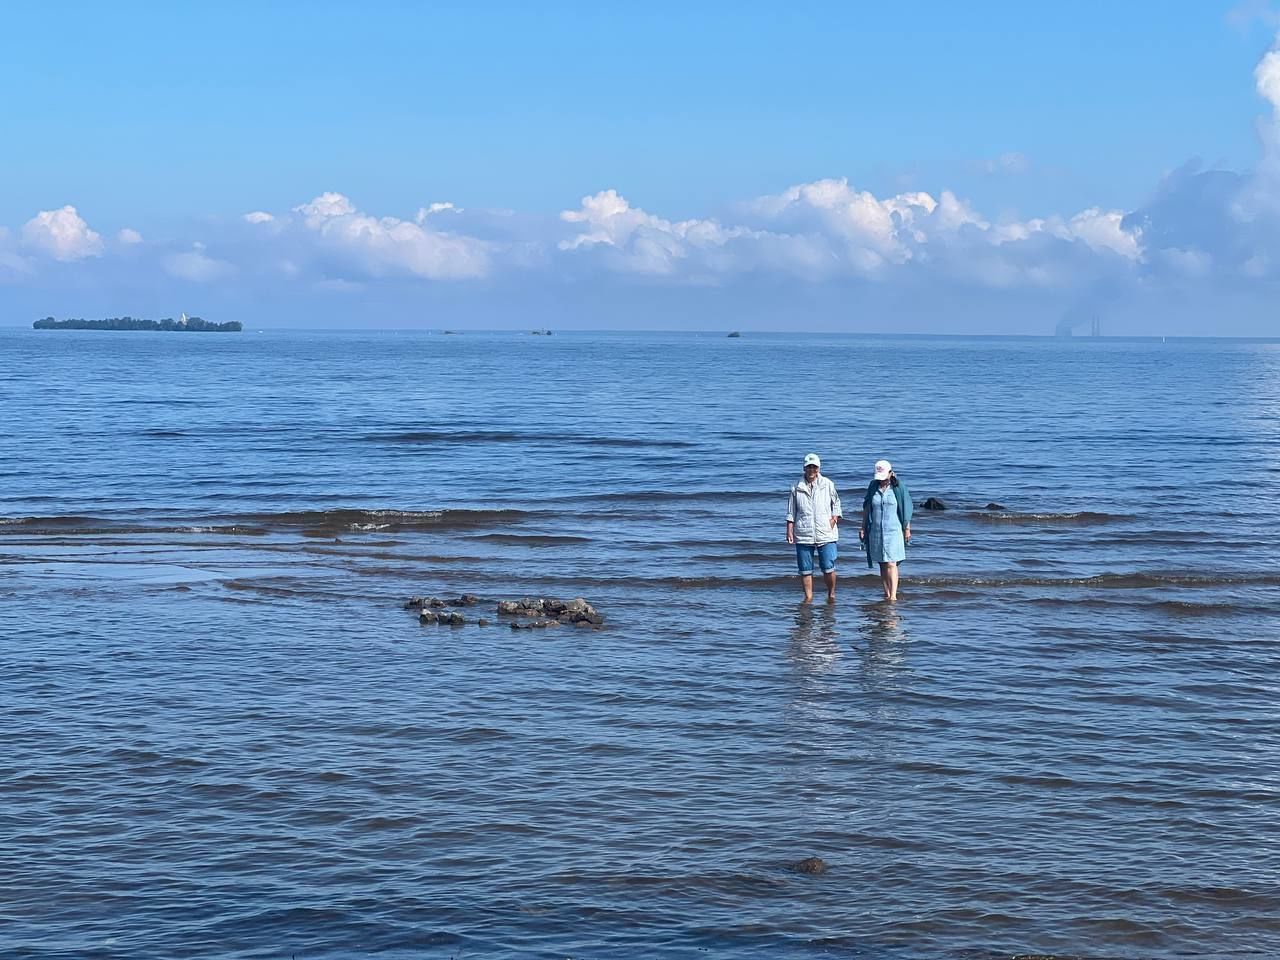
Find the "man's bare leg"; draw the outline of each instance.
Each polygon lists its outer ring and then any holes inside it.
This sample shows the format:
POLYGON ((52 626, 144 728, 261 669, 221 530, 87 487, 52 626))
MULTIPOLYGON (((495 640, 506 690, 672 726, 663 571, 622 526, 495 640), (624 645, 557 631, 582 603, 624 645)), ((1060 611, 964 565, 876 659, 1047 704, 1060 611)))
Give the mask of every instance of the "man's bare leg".
POLYGON ((833 570, 823 574, 824 580, 827 590, 827 602, 834 602, 836 597, 836 572, 833 570))
POLYGON ((804 595, 804 602, 808 603, 812 602, 813 594, 813 579, 812 575, 801 575, 802 584, 804 595))

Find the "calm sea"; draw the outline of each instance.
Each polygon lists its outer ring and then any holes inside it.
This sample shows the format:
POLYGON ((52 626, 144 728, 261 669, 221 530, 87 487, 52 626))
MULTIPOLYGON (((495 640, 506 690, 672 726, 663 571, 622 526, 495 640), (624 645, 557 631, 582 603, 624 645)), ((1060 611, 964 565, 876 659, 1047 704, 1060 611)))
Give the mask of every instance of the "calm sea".
POLYGON ((0 330, 0 954, 7 958, 746 958, 1273 957, 1280 945, 1280 344, 681 335, 326 333, 169 334, 0 330), (899 603, 890 609, 846 530, 838 604, 802 607, 783 524, 787 489, 812 449, 855 514, 874 460, 888 457, 917 500, 941 497, 948 510, 918 513, 899 603), (411 594, 586 597, 608 616, 603 630, 421 626, 400 604, 411 594), (820 876, 792 868, 807 856, 827 862, 820 876))

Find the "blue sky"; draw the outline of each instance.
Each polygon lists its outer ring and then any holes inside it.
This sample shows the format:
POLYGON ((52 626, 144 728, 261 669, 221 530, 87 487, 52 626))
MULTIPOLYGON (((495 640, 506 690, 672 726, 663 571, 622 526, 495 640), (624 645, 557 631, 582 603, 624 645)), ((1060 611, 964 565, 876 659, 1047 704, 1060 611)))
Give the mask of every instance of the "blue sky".
POLYGON ((1257 76, 1280 21, 1266 3, 695 4, 311 3, 186 5, 144 3, 19 5, 6 10, 0 42, 0 140, 7 144, 0 204, 0 323, 29 323, 28 316, 192 313, 275 325, 718 326, 978 332, 1048 332, 1069 310, 1103 311, 1113 332, 1194 332, 1206 311, 1228 314, 1231 333, 1268 333, 1280 263, 1270 266, 1280 151, 1267 152, 1276 117, 1257 76))

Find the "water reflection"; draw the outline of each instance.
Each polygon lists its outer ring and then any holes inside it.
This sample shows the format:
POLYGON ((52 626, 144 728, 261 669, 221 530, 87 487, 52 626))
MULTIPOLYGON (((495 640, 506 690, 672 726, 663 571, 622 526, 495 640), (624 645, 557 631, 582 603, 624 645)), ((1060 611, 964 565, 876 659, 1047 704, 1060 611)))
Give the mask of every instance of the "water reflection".
POLYGON ((908 635, 899 605, 883 602, 876 602, 865 605, 858 626, 858 633, 864 643, 861 653, 861 675, 866 688, 873 690, 893 688, 906 667, 906 660, 908 635))
POLYGON ((843 656, 839 643, 838 625, 835 605, 800 604, 797 608, 790 634, 787 657, 801 673, 813 675, 828 674, 837 668, 843 656))

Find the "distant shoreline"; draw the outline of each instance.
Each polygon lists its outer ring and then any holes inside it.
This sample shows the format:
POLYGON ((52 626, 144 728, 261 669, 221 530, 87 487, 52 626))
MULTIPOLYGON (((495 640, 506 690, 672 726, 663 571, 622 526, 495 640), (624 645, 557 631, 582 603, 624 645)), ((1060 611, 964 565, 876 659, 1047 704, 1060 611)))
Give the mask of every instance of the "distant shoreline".
POLYGON ((32 325, 33 329, 75 330, 143 331, 202 332, 241 332, 242 324, 238 321, 215 323, 205 321, 198 317, 184 317, 176 321, 171 318, 156 320, 128 317, 108 318, 100 320, 73 319, 59 320, 49 317, 35 321, 32 325))
MULTIPOLYGON (((822 338, 892 340, 971 340, 994 341, 1053 342, 1068 344, 1145 343, 1191 344, 1212 342, 1278 344, 1280 337, 1215 335, 1171 335, 1145 334, 1060 337, 1050 334, 887 332, 881 331, 826 331, 742 330, 740 339, 822 338)), ((673 330, 646 328, 606 330, 558 328, 557 336, 565 339, 583 336, 625 337, 630 336, 661 336, 726 339, 727 329, 673 330)), ((442 335, 441 329, 410 327, 312 327, 271 326, 254 329, 258 332, 274 334, 333 334, 442 335)), ((528 336, 530 331, 522 327, 458 329, 455 334, 478 336, 528 336)), ((0 324, 0 330, 31 330, 24 324, 0 324)), ((86 325, 103 321, 84 321, 86 327, 67 327, 63 321, 56 329, 104 329, 86 325)), ((243 329, 243 323, 234 320, 230 325, 218 324, 225 331, 243 329)), ((183 329, 148 326, 120 329, 183 329)))

